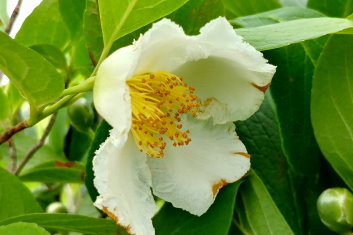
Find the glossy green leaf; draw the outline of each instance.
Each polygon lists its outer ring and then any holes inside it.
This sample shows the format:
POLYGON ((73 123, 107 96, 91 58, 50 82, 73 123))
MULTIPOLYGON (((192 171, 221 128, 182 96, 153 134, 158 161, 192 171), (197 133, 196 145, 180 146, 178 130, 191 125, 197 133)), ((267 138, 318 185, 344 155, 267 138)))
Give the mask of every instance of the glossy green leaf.
MULTIPOLYGON (((48 161, 65 161, 65 156, 60 152, 56 152, 55 149, 47 144, 45 144, 40 148, 28 162, 24 168, 24 170, 28 170, 41 164, 48 161)), ((31 148, 38 143, 38 138, 36 138, 36 132, 34 132, 30 135, 25 134, 23 133, 19 133, 13 137, 15 146, 17 146, 17 160, 20 161, 22 160, 29 150, 31 148)), ((4 158, 8 162, 10 158, 9 153, 8 145, 0 145, 0 156, 4 158)))
POLYGON ((59 0, 59 9, 62 17, 64 21, 72 36, 72 37, 76 36, 77 33, 79 33, 82 26, 83 15, 86 5, 86 0, 59 0))
POLYGON ((314 18, 300 19, 274 24, 250 28, 238 29, 235 31, 239 34, 244 37, 245 40, 259 50, 267 50, 281 47, 307 40, 312 39, 326 35, 339 32, 339 31, 353 27, 353 21, 345 19, 322 17, 320 18, 314 18))
POLYGON ((8 98, 3 89, 0 86, 0 117, 0 121, 7 119, 11 114, 10 106, 8 100, 8 98))
POLYGON ((245 145, 251 157, 252 169, 254 169, 266 186, 277 206, 295 233, 300 234, 303 226, 302 221, 303 215, 301 202, 301 198, 298 197, 299 192, 298 188, 293 187, 294 181, 290 172, 286 157, 281 147, 281 139, 278 127, 278 122, 276 119, 274 105, 270 93, 266 93, 266 98, 258 111, 251 117, 245 121, 240 121, 236 122, 236 130, 240 138, 245 145))
POLYGON ((31 223, 17 222, 19 223, 15 223, 3 226, 0 226, 0 234, 3 235, 15 235, 15 234, 19 235, 23 234, 30 235, 50 235, 50 233, 43 228, 38 226, 37 224, 31 223))
POLYGON ((48 137, 48 146, 50 146, 53 150, 54 151, 59 154, 62 155, 64 151, 65 138, 68 132, 69 128, 69 121, 67 115, 67 111, 66 109, 62 109, 57 113, 57 117, 48 137))
POLYGON ((277 66, 277 70, 271 85, 271 92, 277 107, 277 113, 279 121, 282 138, 282 144, 285 152, 288 158, 289 163, 295 172, 308 175, 313 175, 318 174, 319 170, 320 151, 316 143, 311 125, 310 112, 310 103, 312 82, 312 78, 314 70, 314 66, 303 48, 300 44, 296 44, 287 47, 271 51, 265 54, 271 63, 277 66))
POLYGON ((58 0, 43 0, 39 6, 35 8, 33 12, 27 17, 22 26, 18 32, 16 36, 16 40, 22 44, 29 46, 40 44, 49 44, 56 47, 60 49, 64 49, 69 43, 70 37, 70 33, 68 29, 64 23, 59 10, 59 5, 58 0))
POLYGON ((351 62, 353 58, 353 47, 352 43, 353 35, 336 35, 330 38, 323 51, 319 60, 317 69, 314 76, 312 94, 311 110, 312 116, 312 122, 316 138, 323 153, 332 166, 352 190, 353 188, 353 160, 352 156, 353 152, 351 147, 353 144, 353 118, 352 113, 353 91, 353 68, 351 62))
POLYGON ((86 4, 87 4, 84 14, 83 26, 84 30, 83 30, 87 44, 87 48, 91 58, 95 64, 96 64, 99 59, 99 58, 104 46, 103 43, 103 39, 99 13, 97 2, 96 0, 87 0, 86 4))
POLYGON ((301 8, 297 7, 285 7, 253 15, 240 17, 234 19, 229 22, 238 25, 242 27, 253 27, 266 25, 278 23, 288 21, 305 18, 310 18, 321 17, 325 16, 323 14, 314 10, 301 8))
POLYGON ((292 6, 298 7, 305 8, 307 4, 307 0, 279 0, 279 1, 283 7, 294 7, 292 6))
POLYGON ((235 198, 241 183, 239 181, 228 186, 221 190, 214 203, 206 213, 199 217, 182 210, 175 208, 169 203, 166 204, 153 219, 153 223, 156 230, 157 235, 171 234, 176 235, 189 235, 193 234, 214 235, 214 234, 221 235, 227 235, 231 224, 235 202, 235 198))
POLYGON ((186 4, 167 17, 173 21, 182 26, 186 34, 190 35, 194 35, 199 33, 199 29, 211 20, 216 18, 225 14, 224 6, 222 0, 189 0, 186 4))
POLYGON ((11 174, 4 169, 0 167, 0 199, 1 197, 0 204, 0 220, 2 220, 14 216, 30 213, 34 213, 42 211, 40 207, 33 197, 31 193, 22 183, 17 177, 11 174))
POLYGON ((81 132, 73 128, 70 128, 66 138, 65 152, 67 157, 70 161, 78 161, 85 157, 86 156, 91 144, 92 140, 89 134, 84 132, 81 132))
POLYGON ((237 218, 241 221, 243 221, 247 224, 245 225, 241 222, 239 222, 240 227, 244 230, 248 230, 246 234, 278 234, 295 235, 277 207, 275 203, 271 197, 264 184, 253 170, 250 175, 247 179, 239 189, 241 201, 243 207, 243 211, 240 211, 238 207, 236 209, 241 218, 237 218))
POLYGON ((5 89, 8 100, 8 103, 10 107, 11 113, 11 115, 15 114, 17 112, 21 105, 24 101, 23 97, 20 94, 18 90, 13 84, 11 81, 10 81, 6 87, 5 89))
POLYGON ((336 17, 345 17, 352 13, 353 11, 353 1, 351 0, 333 0, 335 1, 329 0, 308 0, 307 6, 310 8, 318 10, 325 14, 329 16, 336 17))
POLYGON ((99 0, 99 6, 100 16, 103 34, 104 44, 107 45, 111 45, 117 39, 164 16, 169 14, 180 7, 189 0, 181 0, 177 1, 173 0, 164 0, 152 2, 149 0, 123 0, 119 1, 111 0, 99 0))
POLYGON ((88 191, 93 202, 94 201, 95 201, 97 196, 99 195, 96 188, 94 186, 93 182, 94 178, 93 165, 93 159, 95 155, 95 151, 99 149, 100 145, 104 142, 109 135, 109 132, 112 127, 105 121, 102 121, 100 125, 98 126, 94 140, 92 142, 88 155, 86 165, 86 174, 85 183, 88 191))
MULTIPOLYGON (((94 68, 92 60, 93 58, 94 57, 90 58, 89 51, 87 50, 85 37, 82 35, 78 35, 76 40, 76 44, 72 46, 75 48, 72 50, 71 55, 72 60, 71 63, 72 77, 73 79, 78 78, 78 80, 87 78, 90 76, 94 68)), ((80 83, 76 80, 73 80, 74 83, 80 83)))
POLYGON ((53 46, 46 44, 39 44, 29 47, 40 54, 46 59, 53 65, 58 69, 65 71, 67 70, 67 64, 66 59, 63 53, 57 48, 53 46))
POLYGON ((84 180, 85 173, 83 165, 77 162, 68 162, 52 161, 50 162, 46 162, 39 165, 24 172, 20 175, 20 179, 23 181, 41 182, 50 183, 60 182, 65 183, 82 183, 84 180))
POLYGON ((8 218, 4 220, 0 221, 0 225, 5 225, 20 221, 25 222, 31 223, 35 223, 44 228, 51 231, 75 232, 87 234, 108 235, 108 234, 115 235, 125 235, 124 231, 119 227, 116 224, 113 220, 108 220, 89 217, 80 215, 68 214, 52 214, 36 213, 8 218))
POLYGON ((224 3, 227 10, 231 15, 233 17, 243 16, 250 15, 275 9, 281 7, 281 5, 278 0, 223 0, 224 3))
POLYGON ((317 216, 315 205, 316 199, 321 190, 319 184, 321 161, 322 155, 316 142, 311 124, 310 111, 310 105, 312 82, 312 78, 315 67, 314 63, 315 59, 321 52, 325 39, 316 39, 299 44, 295 44, 290 46, 270 51, 265 54, 271 63, 277 66, 277 71, 272 81, 271 91, 276 107, 276 112, 278 117, 280 128, 282 146, 292 171, 292 187, 297 189, 297 196, 298 200, 296 209, 300 208, 303 214, 299 217, 303 220, 304 231, 308 231, 327 232, 317 216), (306 195, 306 200, 300 200, 300 195, 306 195), (306 42, 313 42, 314 48, 306 42), (307 54, 308 50, 312 54, 307 54))
POLYGON ((47 60, 31 50, 20 45, 4 33, 0 32, 0 69, 8 76, 11 81, 26 99, 32 104, 39 106, 54 100, 60 95, 64 88, 64 82, 63 78, 47 60))

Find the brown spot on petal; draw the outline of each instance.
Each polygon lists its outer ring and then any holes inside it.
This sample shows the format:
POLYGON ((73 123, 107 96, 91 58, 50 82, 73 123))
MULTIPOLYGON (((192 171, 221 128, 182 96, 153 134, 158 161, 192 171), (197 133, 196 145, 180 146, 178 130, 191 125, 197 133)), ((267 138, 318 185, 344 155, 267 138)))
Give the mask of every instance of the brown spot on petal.
POLYGON ((243 156, 247 158, 250 158, 252 156, 250 154, 243 152, 234 152, 234 154, 242 155, 243 156))
POLYGON ((115 214, 109 211, 107 207, 103 207, 102 209, 104 213, 105 213, 114 220, 117 224, 125 229, 128 233, 132 235, 137 235, 133 233, 131 231, 131 227, 130 225, 126 226, 121 224, 119 221, 119 220, 115 214))
POLYGON ((212 186, 212 192, 215 197, 216 195, 222 187, 230 183, 228 183, 228 182, 223 179, 220 180, 220 181, 212 186))
POLYGON ((252 84, 253 86, 262 92, 265 93, 267 89, 268 89, 271 84, 271 82, 266 85, 264 86, 258 86, 257 84, 253 83, 252 84))

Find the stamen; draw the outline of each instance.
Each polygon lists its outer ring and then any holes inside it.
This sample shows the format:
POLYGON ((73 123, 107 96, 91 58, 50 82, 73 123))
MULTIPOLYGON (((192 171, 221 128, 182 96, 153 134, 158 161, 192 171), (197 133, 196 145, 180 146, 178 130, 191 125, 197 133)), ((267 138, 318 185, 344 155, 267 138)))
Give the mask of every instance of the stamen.
POLYGON ((152 157, 162 157, 167 144, 165 139, 171 140, 173 146, 181 146, 189 144, 191 140, 188 135, 190 130, 182 131, 182 127, 180 115, 189 112, 194 116, 198 111, 199 104, 197 102, 198 98, 194 93, 195 89, 189 86, 180 78, 166 71, 137 75, 128 80, 127 84, 130 90, 132 107, 132 127, 131 131, 140 151, 152 157))

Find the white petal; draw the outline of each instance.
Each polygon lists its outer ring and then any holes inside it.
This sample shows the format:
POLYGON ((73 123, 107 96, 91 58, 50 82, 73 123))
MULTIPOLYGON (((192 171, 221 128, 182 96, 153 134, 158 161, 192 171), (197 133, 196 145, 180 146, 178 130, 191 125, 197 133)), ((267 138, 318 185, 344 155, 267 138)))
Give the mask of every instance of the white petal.
POLYGON ((139 56, 139 51, 132 46, 128 46, 118 50, 108 57, 101 65, 96 76, 94 88, 94 103, 98 112, 110 125, 114 127, 114 131, 121 134, 126 133, 130 130, 131 124, 131 108, 130 95, 128 87, 125 81, 133 75, 139 56))
POLYGON ((212 125, 211 121, 188 120, 182 124, 191 131, 190 135, 192 139, 188 146, 176 147, 167 147, 165 153, 165 157, 156 159, 148 159, 148 165, 150 166, 152 174, 152 186, 154 194, 163 199, 170 202, 176 207, 184 209, 195 215, 200 215, 207 211, 207 210, 213 202, 220 188, 226 184, 234 182, 243 176, 250 169, 250 160, 248 155, 244 146, 235 133, 233 124, 219 125, 212 125))
POLYGON ((95 205, 104 211, 119 224, 127 229, 131 234, 142 235, 154 235, 154 230, 151 219, 155 210, 155 203, 150 191, 151 179, 151 175, 147 165, 145 156, 139 152, 132 137, 130 135, 124 145, 118 147, 113 143, 110 137, 104 142, 96 153, 93 163, 93 168, 95 176, 94 184, 99 193, 95 205))
POLYGON ((236 34, 234 30, 225 18, 220 17, 212 21, 203 27, 199 36, 188 36, 183 32, 182 28, 169 20, 165 19, 154 24, 153 27, 134 44, 136 47, 141 49, 141 57, 139 63, 136 68, 136 73, 154 72, 163 70, 167 70, 178 75, 183 77, 188 84, 196 88, 196 93, 206 105, 205 110, 198 118, 205 119, 213 117, 215 123, 221 124, 229 121, 242 120, 246 119, 256 111, 263 100, 264 96, 264 92, 271 82, 272 77, 275 72, 275 67, 267 63, 262 54, 248 44, 244 42, 242 38, 236 34))

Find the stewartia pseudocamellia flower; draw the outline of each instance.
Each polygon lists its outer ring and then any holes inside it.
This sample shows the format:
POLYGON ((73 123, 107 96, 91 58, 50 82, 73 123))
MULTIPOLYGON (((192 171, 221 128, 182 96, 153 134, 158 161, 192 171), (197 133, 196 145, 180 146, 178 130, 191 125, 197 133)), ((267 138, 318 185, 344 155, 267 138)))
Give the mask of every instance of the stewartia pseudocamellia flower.
POLYGON ((131 234, 142 235, 155 234, 151 219, 155 211, 155 204, 151 191, 157 196, 195 215, 203 215, 213 203, 220 188, 241 178, 250 168, 250 160, 245 147, 236 135, 233 121, 246 119, 257 110, 264 98, 264 92, 269 85, 276 68, 266 62, 262 54, 246 43, 235 32, 225 18, 217 18, 204 26, 196 37, 185 35, 182 28, 169 20, 164 19, 156 23, 132 45, 120 49, 111 54, 102 64, 98 71, 94 88, 94 103, 99 114, 113 127, 109 136, 96 153, 93 164, 95 176, 94 183, 99 193, 95 205, 104 211, 118 223, 126 228, 131 234))

